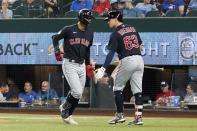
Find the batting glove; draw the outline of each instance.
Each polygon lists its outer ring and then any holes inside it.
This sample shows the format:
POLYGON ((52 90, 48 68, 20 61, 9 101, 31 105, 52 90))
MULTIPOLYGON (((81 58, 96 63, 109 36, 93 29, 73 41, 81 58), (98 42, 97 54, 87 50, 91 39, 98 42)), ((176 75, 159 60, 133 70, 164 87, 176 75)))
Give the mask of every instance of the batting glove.
POLYGON ((57 61, 62 61, 61 51, 60 51, 59 47, 55 47, 54 51, 55 55, 57 61))
POLYGON ((86 68, 86 74, 88 78, 93 78, 94 76, 94 70, 95 68, 91 65, 87 65, 86 68))
POLYGON ((106 69, 104 67, 100 67, 102 68, 97 69, 97 74, 96 72, 95 77, 97 80, 103 77, 106 69))

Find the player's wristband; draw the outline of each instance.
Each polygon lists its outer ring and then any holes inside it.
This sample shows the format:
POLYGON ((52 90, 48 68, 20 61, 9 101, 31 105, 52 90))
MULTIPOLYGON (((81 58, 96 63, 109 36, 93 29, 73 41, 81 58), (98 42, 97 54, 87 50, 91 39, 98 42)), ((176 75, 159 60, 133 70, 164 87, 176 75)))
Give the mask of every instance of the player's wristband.
POLYGON ((99 68, 103 71, 101 72, 105 72, 106 69, 103 67, 99 68))
POLYGON ((60 55, 61 53, 59 47, 55 47, 54 50, 55 55, 60 55))

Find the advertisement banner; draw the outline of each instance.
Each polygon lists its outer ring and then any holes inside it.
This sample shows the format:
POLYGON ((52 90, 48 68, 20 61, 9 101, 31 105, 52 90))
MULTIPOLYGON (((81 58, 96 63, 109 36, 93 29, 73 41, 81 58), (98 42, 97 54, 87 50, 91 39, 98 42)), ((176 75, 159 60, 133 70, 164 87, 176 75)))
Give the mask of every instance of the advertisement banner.
MULTIPOLYGON (((197 60, 196 62, 197 56, 197 33, 195 32, 190 33, 178 32, 174 33, 148 32, 140 33, 141 38, 143 42, 144 48, 142 53, 145 63, 149 65, 197 65, 197 60)), ((0 33, 0 64, 61 64, 61 62, 56 62, 53 51, 52 41, 51 36, 55 33, 0 33)), ((91 58, 96 60, 97 64, 103 64, 108 51, 106 48, 111 33, 95 32, 94 37, 93 45, 91 48, 91 58)), ((59 42, 61 47, 63 43, 63 39, 59 42)))

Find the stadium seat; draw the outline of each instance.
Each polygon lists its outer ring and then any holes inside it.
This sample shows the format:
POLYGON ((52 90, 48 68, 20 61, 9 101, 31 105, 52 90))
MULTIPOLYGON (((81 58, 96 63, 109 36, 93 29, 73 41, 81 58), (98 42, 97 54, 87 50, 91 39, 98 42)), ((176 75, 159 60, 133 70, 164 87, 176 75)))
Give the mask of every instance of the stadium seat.
POLYGON ((13 3, 11 8, 14 9, 15 9, 20 6, 23 6, 24 5, 24 1, 22 0, 18 0, 13 3))
POLYGON ((146 15, 146 17, 160 17, 160 12, 158 11, 149 11, 146 15))
POLYGON ((66 12, 64 17, 67 18, 76 18, 78 16, 78 12, 74 11, 68 11, 70 12, 66 12))
POLYGON ((44 1, 42 0, 34 0, 28 8, 28 16, 31 18, 36 18, 43 17, 45 12, 44 9, 44 1))
POLYGON ((191 12, 190 10, 186 16, 189 17, 197 17, 197 10, 191 10, 191 12))
POLYGON ((179 17, 180 15, 178 11, 174 10, 168 10, 166 13, 166 17, 179 17))
POLYGON ((28 11, 27 7, 23 6, 18 6, 17 8, 13 9, 13 17, 16 18, 26 18, 28 16, 27 13, 28 15, 28 11))
POLYGON ((93 11, 93 16, 95 17, 99 17, 99 16, 98 12, 93 11))
POLYGON ((29 9, 28 14, 29 12, 28 16, 31 18, 38 18, 43 17, 45 12, 44 13, 44 9, 40 9, 32 8, 34 9, 29 9))
POLYGON ((133 5, 137 5, 139 3, 144 3, 144 1, 142 0, 134 0, 132 1, 133 5))

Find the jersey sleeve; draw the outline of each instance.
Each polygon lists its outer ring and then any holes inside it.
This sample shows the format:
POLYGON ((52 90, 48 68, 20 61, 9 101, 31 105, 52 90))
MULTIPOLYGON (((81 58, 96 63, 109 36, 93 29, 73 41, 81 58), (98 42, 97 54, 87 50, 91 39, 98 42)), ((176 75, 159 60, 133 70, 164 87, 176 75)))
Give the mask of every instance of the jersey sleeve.
POLYGON ((93 44, 94 33, 92 31, 91 36, 90 46, 94 45, 93 44))
POLYGON ((118 35, 116 33, 112 33, 110 37, 109 44, 108 42, 107 49, 110 50, 115 51, 116 52, 118 48, 118 42, 117 38, 118 40, 118 35))
POLYGON ((143 42, 140 37, 139 33, 137 31, 136 33, 138 40, 140 46, 143 42))
POLYGON ((69 28, 67 27, 65 27, 62 29, 56 34, 52 36, 53 45, 54 47, 58 47, 59 43, 59 39, 60 41, 61 39, 66 37, 69 30, 69 28))
POLYGON ((85 64, 88 65, 90 64, 90 45, 87 50, 85 60, 85 64))
POLYGON ((93 41, 94 35, 92 31, 91 36, 90 45, 88 47, 85 58, 85 64, 88 65, 90 64, 90 49, 93 43, 93 41))

